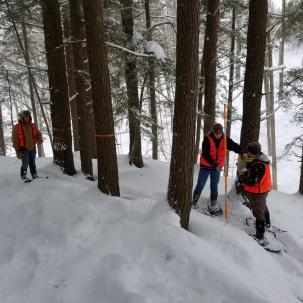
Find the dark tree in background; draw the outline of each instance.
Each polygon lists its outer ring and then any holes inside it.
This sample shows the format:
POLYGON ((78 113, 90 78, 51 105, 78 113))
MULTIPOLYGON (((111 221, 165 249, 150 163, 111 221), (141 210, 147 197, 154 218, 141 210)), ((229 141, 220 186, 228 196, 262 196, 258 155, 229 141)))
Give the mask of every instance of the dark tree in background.
POLYGON ((54 162, 62 167, 64 172, 69 175, 74 175, 76 172, 74 166, 72 148, 72 141, 70 115, 68 89, 63 41, 63 36, 61 24, 60 9, 58 0, 41 0, 45 40, 46 55, 48 66, 49 87, 51 104, 51 115, 53 130, 54 162))
POLYGON ((245 146, 250 142, 259 140, 260 124, 260 113, 262 93, 262 85, 264 68, 264 64, 266 44, 266 30, 268 7, 268 0, 250 0, 249 5, 249 20, 247 38, 247 49, 246 66, 243 99, 243 111, 240 146, 245 146))
POLYGON ((204 114, 205 114, 204 121, 204 134, 206 135, 211 129, 215 121, 216 97, 216 83, 217 81, 216 77, 217 55, 218 26, 220 7, 220 0, 207 0, 207 12, 203 54, 205 67, 205 91, 204 114))
POLYGON ((86 80, 83 74, 85 67, 84 63, 85 59, 84 53, 83 42, 82 42, 85 38, 84 28, 82 24, 82 16, 81 12, 82 6, 80 0, 70 0, 70 15, 71 23, 72 41, 72 45, 74 68, 74 75, 77 95, 75 96, 76 103, 78 122, 79 140, 79 144, 81 163, 81 169, 84 174, 90 177, 93 177, 92 154, 91 134, 93 131, 93 124, 90 118, 89 108, 86 104, 90 101, 87 97, 85 84, 86 80))
POLYGON ((169 181, 167 197, 169 204, 179 213, 182 227, 187 229, 188 225, 191 206, 193 175, 193 159, 194 151, 196 106, 197 102, 198 74, 199 16, 199 0, 188 0, 185 5, 183 0, 178 0, 177 5, 177 51, 176 74, 176 88, 175 103, 173 125, 173 139, 169 181))
MULTIPOLYGON (((136 167, 140 168, 144 166, 143 161, 141 147, 141 145, 140 116, 139 118, 140 109, 138 93, 138 89, 137 70, 135 58, 132 55, 125 53, 125 74, 127 90, 128 106, 129 130, 130 137, 129 156, 129 161, 132 166, 133 163, 136 167)), ((122 29, 125 35, 127 42, 127 46, 129 49, 133 49, 133 25, 134 27, 132 7, 133 1, 131 0, 120 0, 121 5, 121 9, 122 29)))
POLYGON ((6 154, 6 150, 4 136, 3 119, 2 114, 1 101, 0 104, 0 156, 5 156, 6 154))
MULTIPOLYGON (((150 100, 150 112, 152 124, 152 159, 158 160, 158 130, 157 123, 158 125, 157 112, 156 94, 155 89, 155 77, 154 62, 154 58, 150 59, 149 60, 148 64, 149 68, 148 73, 149 79, 148 84, 150 100)), ((145 0, 146 22, 147 31, 149 29, 150 29, 151 25, 150 6, 150 2, 149 0, 145 0)), ((149 30, 147 34, 148 40, 152 42, 152 32, 153 31, 149 30)))
POLYGON ((105 44, 105 37, 103 19, 103 9, 101 1, 91 0, 85 0, 83 3, 86 31, 87 45, 87 49, 91 79, 92 93, 95 123, 97 146, 98 172, 98 186, 103 193, 109 194, 115 196, 120 196, 118 177, 118 170, 113 117, 110 82, 109 76, 107 50, 105 44))

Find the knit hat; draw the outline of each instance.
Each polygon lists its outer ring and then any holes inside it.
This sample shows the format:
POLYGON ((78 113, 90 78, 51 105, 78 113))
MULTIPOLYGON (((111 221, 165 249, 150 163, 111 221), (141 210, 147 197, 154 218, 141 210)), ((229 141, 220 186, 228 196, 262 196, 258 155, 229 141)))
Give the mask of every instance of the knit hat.
POLYGON ((223 132, 223 126, 221 124, 217 123, 213 125, 212 130, 214 134, 222 134, 223 132))
POLYGON ((248 144, 247 148, 248 152, 254 155, 260 155, 261 153, 261 144, 257 142, 252 142, 248 144))
POLYGON ((32 119, 31 114, 29 110, 22 110, 19 114, 19 119, 21 120, 25 119, 23 118, 27 116, 30 117, 30 121, 32 119))

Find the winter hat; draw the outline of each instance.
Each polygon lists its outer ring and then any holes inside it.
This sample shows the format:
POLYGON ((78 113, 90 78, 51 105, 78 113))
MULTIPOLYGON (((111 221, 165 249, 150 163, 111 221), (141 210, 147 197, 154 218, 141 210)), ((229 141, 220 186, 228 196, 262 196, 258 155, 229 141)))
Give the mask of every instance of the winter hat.
POLYGON ((261 144, 257 142, 252 142, 248 144, 247 148, 248 152, 254 155, 260 155, 261 153, 261 144))
POLYGON ((223 126, 221 124, 217 123, 215 125, 214 123, 212 130, 214 134, 222 134, 223 132, 223 126))
POLYGON ((23 118, 27 116, 30 117, 30 121, 32 119, 31 114, 29 110, 22 110, 19 114, 19 119, 21 120, 25 119, 23 118))

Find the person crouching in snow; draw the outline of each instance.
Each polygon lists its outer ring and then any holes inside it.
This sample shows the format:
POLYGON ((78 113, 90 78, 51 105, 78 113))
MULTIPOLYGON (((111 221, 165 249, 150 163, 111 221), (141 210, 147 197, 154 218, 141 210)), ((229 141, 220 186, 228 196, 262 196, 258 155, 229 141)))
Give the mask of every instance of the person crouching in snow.
POLYGON ((18 124, 15 125, 12 131, 12 138, 13 146, 16 152, 17 157, 22 160, 21 173, 21 179, 27 180, 26 179, 28 165, 30 168, 30 172, 33 178, 38 178, 37 173, 35 161, 36 155, 36 144, 43 144, 42 136, 35 123, 32 123, 32 119, 30 111, 24 110, 19 113, 19 119, 18 124))
POLYGON ((269 211, 266 204, 266 200, 268 193, 272 188, 271 176, 270 169, 270 161, 268 157, 261 151, 261 144, 257 142, 253 142, 248 144, 247 150, 247 154, 248 158, 253 159, 247 163, 245 173, 238 178, 238 182, 242 184, 244 192, 249 201, 249 205, 256 220, 256 238, 259 240, 264 240, 265 226, 270 227, 270 216, 269 211))
POLYGON ((238 154, 244 154, 244 150, 236 143, 230 138, 225 136, 223 132, 223 126, 218 123, 214 124, 212 129, 204 138, 202 145, 202 153, 200 157, 200 167, 198 179, 193 195, 192 203, 193 207, 196 207, 202 191, 206 183, 209 176, 210 176, 210 187, 211 189, 210 200, 208 203, 208 209, 211 215, 216 215, 223 213, 221 209, 217 204, 218 190, 218 185, 221 171, 224 166, 225 154, 225 140, 228 151, 233 151, 238 154))

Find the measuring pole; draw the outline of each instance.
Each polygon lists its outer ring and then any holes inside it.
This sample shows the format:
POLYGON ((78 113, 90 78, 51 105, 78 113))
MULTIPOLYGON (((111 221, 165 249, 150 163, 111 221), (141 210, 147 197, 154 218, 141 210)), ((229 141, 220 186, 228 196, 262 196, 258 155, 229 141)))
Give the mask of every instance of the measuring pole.
POLYGON ((224 156, 225 160, 224 167, 224 183, 225 191, 224 210, 224 218, 226 221, 229 220, 230 216, 229 205, 227 201, 227 190, 228 174, 228 170, 227 151, 227 140, 226 136, 227 124, 227 107, 225 103, 224 106, 224 132, 225 136, 224 145, 224 156))

